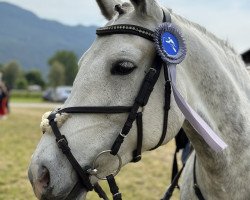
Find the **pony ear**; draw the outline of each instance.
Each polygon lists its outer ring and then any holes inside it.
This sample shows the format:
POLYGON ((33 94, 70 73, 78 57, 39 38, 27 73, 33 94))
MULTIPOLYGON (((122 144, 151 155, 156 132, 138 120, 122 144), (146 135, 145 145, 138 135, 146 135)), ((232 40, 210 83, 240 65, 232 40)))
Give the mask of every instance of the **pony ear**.
POLYGON ((115 8, 115 6, 120 4, 121 5, 122 5, 122 1, 120 0, 96 0, 97 3, 103 15, 106 19, 111 20, 115 13, 116 12, 114 8, 115 8))
POLYGON ((162 17, 162 10, 158 3, 154 0, 130 0, 134 7, 136 11, 140 12, 140 13, 148 15, 154 17, 159 18, 157 17, 162 17))

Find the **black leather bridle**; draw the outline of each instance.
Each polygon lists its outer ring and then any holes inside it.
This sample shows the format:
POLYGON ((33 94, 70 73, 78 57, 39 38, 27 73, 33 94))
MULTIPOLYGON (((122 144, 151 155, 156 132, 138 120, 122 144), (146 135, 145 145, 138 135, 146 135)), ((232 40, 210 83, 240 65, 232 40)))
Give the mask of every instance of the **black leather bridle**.
MULTIPOLYGON (((150 68, 145 77, 133 105, 128 107, 124 106, 94 107, 69 107, 53 111, 48 117, 50 125, 55 136, 58 147, 60 148, 67 158, 76 172, 80 180, 78 181, 66 199, 68 200, 76 198, 82 186, 88 191, 95 190, 101 199, 108 199, 105 193, 99 185, 100 184, 91 185, 90 176, 99 173, 91 166, 80 167, 81 166, 72 153, 65 136, 61 134, 56 121, 56 115, 64 113, 73 114, 111 114, 128 113, 128 116, 124 125, 120 133, 119 133, 110 150, 101 152, 98 156, 108 152, 114 156, 118 156, 120 163, 120 157, 118 154, 120 148, 124 140, 129 133, 134 122, 136 121, 137 127, 137 148, 132 153, 132 162, 138 162, 141 158, 141 154, 143 135, 143 129, 142 116, 143 114, 140 108, 143 108, 147 103, 160 74, 163 65, 164 66, 165 86, 165 102, 162 135, 157 145, 153 148, 149 150, 157 149, 163 142, 166 136, 168 119, 168 112, 170 108, 171 86, 168 76, 168 72, 160 56, 156 55, 154 62, 154 66, 150 68)), ((118 25, 113 25, 97 29, 96 34, 99 36, 104 36, 114 34, 130 34, 139 36, 151 41, 154 42, 154 32, 148 29, 139 26, 128 24, 120 24, 118 25)), ((114 177, 115 174, 111 174, 106 177, 109 184, 112 195, 114 200, 121 200, 121 194, 115 182, 114 177)), ((163 11, 164 15, 163 22, 171 21, 170 14, 166 15, 163 11)))

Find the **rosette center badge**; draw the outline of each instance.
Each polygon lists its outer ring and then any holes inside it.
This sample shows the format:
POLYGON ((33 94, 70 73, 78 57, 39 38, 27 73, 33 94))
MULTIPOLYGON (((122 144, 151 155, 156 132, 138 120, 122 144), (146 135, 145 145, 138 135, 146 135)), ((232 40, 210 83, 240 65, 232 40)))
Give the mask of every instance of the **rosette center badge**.
POLYGON ((163 33, 162 38, 162 46, 165 52, 169 55, 173 56, 177 55, 177 54, 179 50, 179 44, 177 38, 172 34, 168 32, 164 32, 166 33, 163 33))
POLYGON ((171 23, 164 23, 158 27, 155 32, 154 38, 158 54, 161 56, 162 60, 166 62, 168 64, 177 64, 181 63, 184 59, 186 54, 186 46, 185 41, 180 30, 173 24, 171 23))

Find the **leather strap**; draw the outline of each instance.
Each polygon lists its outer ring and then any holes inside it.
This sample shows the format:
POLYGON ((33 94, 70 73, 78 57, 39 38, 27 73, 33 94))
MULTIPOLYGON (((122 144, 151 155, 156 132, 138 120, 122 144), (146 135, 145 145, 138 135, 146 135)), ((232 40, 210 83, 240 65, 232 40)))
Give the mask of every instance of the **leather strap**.
MULTIPOLYGON (((173 181, 178 173, 179 171, 178 167, 177 158, 178 149, 176 148, 174 155, 173 163, 172 170, 171 182, 173 182, 173 181)), ((178 183, 177 183, 176 187, 179 188, 178 183)))
POLYGON ((89 191, 93 190, 93 187, 90 181, 87 171, 84 171, 71 152, 70 148, 69 148, 67 140, 65 136, 61 134, 58 128, 57 123, 54 119, 55 119, 56 112, 52 112, 48 118, 49 119, 49 123, 51 127, 56 138, 56 141, 58 146, 62 151, 63 155, 64 153, 65 155, 75 170, 80 178, 80 180, 86 189, 89 191))
POLYGON ((182 173, 185 166, 186 165, 183 165, 179 172, 177 174, 174 178, 171 184, 166 192, 164 196, 161 200, 169 200, 172 196, 174 190, 177 186, 178 185, 178 181, 182 173))
POLYGON ((157 56, 156 59, 156 65, 154 68, 150 68, 149 72, 146 75, 140 89, 138 94, 132 107, 131 112, 130 112, 124 125, 121 132, 116 139, 113 145, 112 144, 111 153, 112 155, 116 155, 118 152, 124 140, 124 139, 128 134, 132 127, 134 121, 135 121, 137 114, 138 110, 140 107, 144 107, 147 103, 150 95, 153 90, 154 86, 156 83, 159 77, 161 69, 161 60, 159 56, 157 56))
POLYGON ((165 95, 164 102, 165 100, 164 107, 164 112, 163 125, 162 134, 160 139, 158 143, 155 147, 154 147, 149 150, 153 150, 157 148, 163 144, 161 143, 163 143, 167 133, 168 119, 168 114, 170 109, 171 97, 171 84, 168 77, 168 71, 166 67, 164 65, 164 70, 165 84, 165 95))
POLYGON ((62 113, 79 114, 87 114, 85 113, 92 114, 115 114, 124 113, 128 113, 130 112, 132 107, 126 106, 112 106, 106 107, 98 106, 94 107, 92 106, 88 107, 84 106, 86 107, 69 107, 58 110, 58 113, 62 113))
POLYGON ((101 199, 105 200, 109 200, 106 194, 98 183, 97 182, 94 186, 94 190, 98 195, 101 199))
POLYGON ((196 173, 196 156, 195 154, 194 161, 193 176, 193 185, 194 183, 193 187, 196 195, 199 200, 205 200, 205 198, 204 198, 200 189, 197 182, 196 173))
POLYGON ((153 39, 154 33, 154 32, 150 30, 140 26, 128 24, 119 24, 117 25, 113 25, 100 28, 96 30, 96 34, 100 36, 110 35, 115 34, 129 34, 136 35, 142 37, 146 39, 154 42, 154 37, 153 39))
MULTIPOLYGON (((172 172, 171 183, 166 192, 162 200, 169 200, 171 197, 175 188, 181 189, 180 188, 178 185, 178 182, 181 175, 185 166, 186 162, 191 154, 193 150, 193 148, 189 147, 187 152, 185 153, 187 154, 185 159, 183 160, 183 164, 181 169, 180 170, 179 172, 178 168, 177 157, 177 153, 178 153, 180 149, 184 149, 182 150, 184 151, 187 146, 186 145, 190 145, 188 143, 184 142, 185 144, 185 147, 184 144, 180 144, 182 145, 176 143, 176 148, 174 156, 173 164, 172 168, 172 172)), ((182 129, 181 129, 175 138, 177 143, 177 136, 179 136, 178 140, 183 139, 188 139, 184 137, 183 138, 183 134, 185 134, 182 129)), ((183 151, 182 153, 183 155, 183 151)))
POLYGON ((142 112, 138 112, 140 113, 137 113, 136 121, 137 127, 137 147, 133 152, 133 157, 132 162, 137 162, 141 160, 142 145, 143 139, 143 125, 142 116, 142 112))
MULTIPOLYGON (((71 200, 76 199, 82 189, 82 184, 78 181, 73 188, 66 198, 65 200, 71 200)), ((106 194, 98 183, 97 182, 94 186, 94 190, 98 195, 101 199, 105 200, 109 200, 106 194)))
POLYGON ((122 196, 120 192, 119 193, 119 188, 116 183, 113 175, 112 174, 106 177, 110 188, 110 192, 111 192, 113 196, 113 200, 122 200, 122 196))
POLYGON ((76 199, 79 193, 82 188, 82 184, 78 181, 75 185, 71 191, 68 195, 66 199, 64 200, 69 200, 76 199))

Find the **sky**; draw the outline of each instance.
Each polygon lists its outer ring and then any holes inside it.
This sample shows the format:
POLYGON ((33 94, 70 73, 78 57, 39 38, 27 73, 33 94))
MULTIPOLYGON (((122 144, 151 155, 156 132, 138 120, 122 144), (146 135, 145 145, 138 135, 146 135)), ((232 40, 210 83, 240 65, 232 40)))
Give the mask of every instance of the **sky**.
MULTIPOLYGON (((226 40, 240 53, 250 49, 250 0, 190 0, 192 1, 184 0, 159 0, 160 4, 172 9, 176 13, 186 18, 203 26, 220 38, 226 40)), ((100 12, 95 0, 72 0, 74 1, 66 0, 0 0, 1 1, 9 2, 31 11, 42 18, 55 20, 68 25, 96 25, 100 26, 105 24, 106 21, 100 12)))

